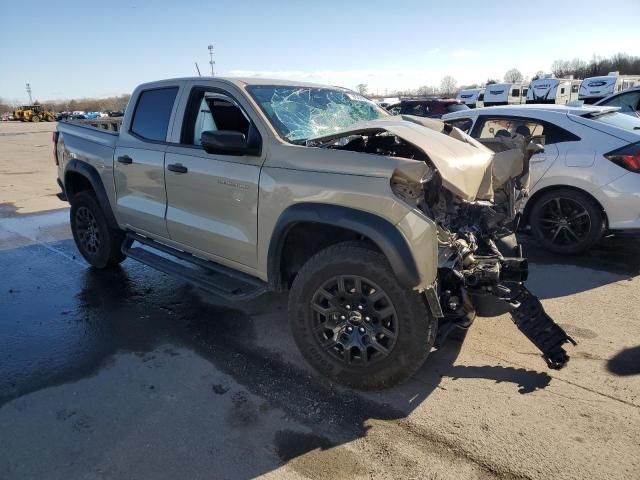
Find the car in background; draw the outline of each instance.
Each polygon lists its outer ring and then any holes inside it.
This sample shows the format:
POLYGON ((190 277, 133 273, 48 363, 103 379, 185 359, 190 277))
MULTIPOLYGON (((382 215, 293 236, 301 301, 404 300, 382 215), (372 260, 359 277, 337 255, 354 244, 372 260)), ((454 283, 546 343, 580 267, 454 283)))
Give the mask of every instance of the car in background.
POLYGON ((606 231, 625 231, 640 230, 640 119, 621 113, 618 108, 599 106, 539 105, 525 105, 490 107, 448 114, 442 118, 445 122, 466 132, 476 139, 522 136, 544 136, 545 152, 533 154, 529 163, 530 185, 529 197, 524 208, 523 218, 540 244, 550 251, 567 254, 581 253, 595 245, 606 231))
POLYGON ((404 99, 399 103, 390 106, 386 109, 392 114, 411 115, 430 118, 440 118, 445 114, 458 111, 469 110, 469 107, 461 100, 445 98, 417 98, 415 99, 404 99))
POLYGON ((640 87, 634 87, 634 88, 611 95, 595 103, 595 105, 617 107, 621 108, 619 112, 634 116, 640 116, 640 87))
POLYGON ((125 114, 124 113, 123 111, 110 111, 108 112, 107 112, 109 117, 121 117, 125 114))

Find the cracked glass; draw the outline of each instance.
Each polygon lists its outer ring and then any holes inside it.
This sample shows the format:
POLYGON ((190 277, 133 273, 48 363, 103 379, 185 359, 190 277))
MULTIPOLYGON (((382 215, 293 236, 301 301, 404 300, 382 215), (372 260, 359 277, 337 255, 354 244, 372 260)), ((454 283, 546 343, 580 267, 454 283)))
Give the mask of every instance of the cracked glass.
POLYGON ((246 88, 259 105, 273 126, 283 138, 292 143, 303 144, 310 139, 330 134, 347 128, 358 122, 377 119, 389 114, 366 98, 350 90, 309 87, 277 86, 250 86, 246 88))

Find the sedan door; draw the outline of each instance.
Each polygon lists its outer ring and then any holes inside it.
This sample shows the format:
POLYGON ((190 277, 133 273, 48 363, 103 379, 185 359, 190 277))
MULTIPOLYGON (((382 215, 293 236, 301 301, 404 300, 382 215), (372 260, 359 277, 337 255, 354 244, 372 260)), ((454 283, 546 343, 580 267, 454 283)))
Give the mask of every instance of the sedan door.
MULTIPOLYGON (((472 137, 480 139, 494 138, 497 136, 511 136, 517 134, 521 134, 525 136, 533 136, 545 135, 545 140, 554 128, 545 122, 533 119, 516 117, 498 116, 488 116, 480 115, 472 130, 472 137)), ((557 159, 559 155, 558 149, 554 142, 555 138, 551 136, 545 145, 545 151, 532 155, 530 161, 530 185, 532 189, 539 180, 540 180, 557 159)))
POLYGON ((239 156, 207 153, 201 145, 202 133, 208 131, 233 131, 259 142, 259 133, 243 106, 225 89, 193 85, 184 109, 183 127, 178 143, 173 143, 166 151, 166 182, 167 202, 166 221, 171 240, 185 246, 194 253, 225 263, 230 262, 253 269, 257 264, 257 228, 258 186, 261 167, 264 160, 264 154, 239 156))

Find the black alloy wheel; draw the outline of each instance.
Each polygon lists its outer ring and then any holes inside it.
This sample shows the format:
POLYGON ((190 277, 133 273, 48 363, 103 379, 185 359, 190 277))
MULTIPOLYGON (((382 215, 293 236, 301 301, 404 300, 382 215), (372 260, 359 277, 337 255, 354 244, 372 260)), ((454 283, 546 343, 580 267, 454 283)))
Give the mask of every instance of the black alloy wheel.
POLYGON ((592 227, 589 212, 580 204, 572 199, 559 197, 553 197, 546 202, 542 207, 540 219, 540 227, 545 238, 551 242, 560 245, 571 245, 579 243, 584 240, 589 233, 592 227))
POLYGON ((586 251, 598 242, 605 229, 604 215, 601 208, 589 197, 585 194, 572 189, 561 189, 548 192, 536 199, 530 214, 530 223, 533 233, 538 241, 547 249, 557 253, 574 254, 586 251))
POLYGON ((76 220, 76 227, 80 243, 87 253, 94 255, 100 250, 100 232, 95 218, 91 211, 86 206, 82 206, 77 209, 75 214, 76 220))
POLYGON ((311 302, 313 313, 314 332, 320 346, 338 360, 348 365, 366 365, 383 359, 389 355, 395 346, 398 332, 397 312, 390 298, 383 289, 368 279, 355 275, 341 275, 332 278, 316 290, 311 302))

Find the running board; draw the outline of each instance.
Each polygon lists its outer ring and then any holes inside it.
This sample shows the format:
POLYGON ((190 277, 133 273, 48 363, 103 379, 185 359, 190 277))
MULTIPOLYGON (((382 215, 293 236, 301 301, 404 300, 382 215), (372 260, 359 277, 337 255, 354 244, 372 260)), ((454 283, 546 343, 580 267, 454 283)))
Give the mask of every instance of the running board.
POLYGON ((183 280, 203 290, 228 300, 248 300, 267 292, 267 284, 251 276, 176 249, 138 234, 129 232, 122 246, 122 251, 126 256, 131 258, 167 274, 183 280), (148 248, 134 246, 134 241, 148 248), (168 255, 162 255, 154 251, 161 252, 168 255))

